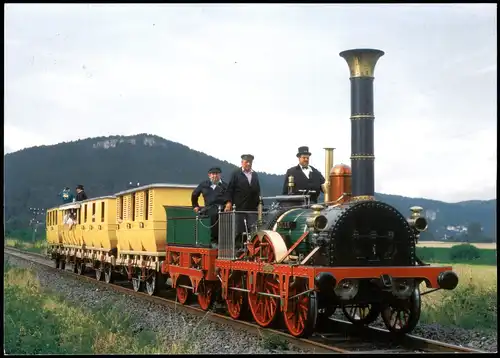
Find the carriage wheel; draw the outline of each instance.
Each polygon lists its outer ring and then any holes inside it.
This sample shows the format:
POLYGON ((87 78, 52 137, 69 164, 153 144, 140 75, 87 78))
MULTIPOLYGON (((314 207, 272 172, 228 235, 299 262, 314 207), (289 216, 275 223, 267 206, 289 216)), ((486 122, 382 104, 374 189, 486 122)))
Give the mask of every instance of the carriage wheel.
POLYGON ((191 282, 190 281, 186 276, 182 276, 177 280, 176 289, 176 295, 179 302, 180 303, 184 305, 185 304, 189 303, 190 300, 192 296, 192 292, 190 289, 183 287, 178 286, 181 285, 190 286, 191 282))
MULTIPOLYGON (((248 297, 249 305, 254 319, 261 327, 270 327, 275 321, 279 312, 279 298, 260 294, 258 292, 277 295, 279 296, 279 282, 273 275, 267 274, 262 274, 258 273, 256 279, 256 292, 254 293, 249 292, 248 297)), ((250 275, 247 280, 247 287, 250 287, 250 275)))
POLYGON ((79 261, 76 266, 77 274, 80 275, 84 275, 86 270, 86 266, 85 262, 81 261, 79 261))
POLYGON ((287 309, 283 316, 286 327, 291 334, 296 337, 306 337, 310 335, 315 328, 318 310, 317 309, 317 295, 314 291, 300 295, 294 298, 290 298, 296 295, 308 291, 308 285, 305 279, 299 278, 296 282, 289 287, 289 298, 287 309))
POLYGON ((141 281, 141 271, 140 269, 136 269, 135 272, 137 277, 132 277, 132 280, 133 290, 136 292, 140 291, 143 285, 143 281, 141 281))
POLYGON ((97 263, 97 267, 95 267, 95 276, 97 281, 100 281, 102 277, 102 268, 101 270, 102 265, 101 263, 97 263))
POLYGON ((198 285, 197 299, 199 304, 201 308, 202 309, 206 311, 210 308, 210 306, 213 302, 213 288, 211 284, 207 284, 204 280, 198 285))
POLYGON ((243 318, 248 311, 248 297, 246 293, 241 291, 235 290, 231 290, 230 287, 241 288, 245 288, 244 285, 243 277, 241 274, 237 274, 230 278, 228 284, 228 295, 226 300, 227 308, 230 317, 236 320, 243 318))
POLYGON ((149 270, 148 275, 146 279, 145 285, 146 291, 150 296, 154 295, 157 291, 157 287, 156 282, 157 274, 156 270, 149 270))
POLYGON ((406 334, 411 332, 417 325, 420 317, 421 309, 421 300, 419 288, 417 287, 408 299, 398 299, 388 304, 383 308, 381 316, 387 328, 392 332, 398 334, 406 334))
POLYGON ((113 273, 112 266, 109 264, 105 264, 104 267, 104 281, 107 283, 112 283, 113 281, 113 273))
POLYGON ((371 303, 369 304, 348 304, 342 305, 342 310, 346 318, 352 323, 356 325, 367 325, 373 323, 378 317, 380 313, 380 306, 377 304, 371 303))

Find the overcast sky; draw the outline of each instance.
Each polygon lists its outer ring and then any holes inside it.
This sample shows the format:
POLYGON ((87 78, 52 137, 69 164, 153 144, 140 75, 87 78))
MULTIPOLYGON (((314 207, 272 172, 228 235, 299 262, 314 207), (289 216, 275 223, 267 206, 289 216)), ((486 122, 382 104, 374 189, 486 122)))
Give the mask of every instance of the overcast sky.
POLYGON ((324 146, 335 146, 335 163, 350 163, 350 84, 347 64, 337 53, 347 49, 365 47, 381 49, 386 53, 378 62, 375 73, 375 171, 377 192, 450 201, 496 198, 497 57, 496 4, 462 5, 205 5, 54 5, 12 4, 5 7, 5 152, 38 145, 46 145, 103 135, 152 133, 236 164, 241 154, 249 152, 255 155, 254 170, 280 174, 295 163, 297 147, 307 145, 312 150, 311 164, 323 172, 324 146))

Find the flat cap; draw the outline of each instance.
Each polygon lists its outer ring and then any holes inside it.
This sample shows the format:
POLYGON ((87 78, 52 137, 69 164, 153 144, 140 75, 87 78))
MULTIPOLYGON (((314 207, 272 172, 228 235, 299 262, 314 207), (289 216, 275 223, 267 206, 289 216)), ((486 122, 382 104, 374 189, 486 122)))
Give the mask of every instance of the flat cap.
POLYGON ((254 160, 254 156, 250 154, 243 154, 242 156, 241 154, 241 159, 243 160, 252 161, 254 160))
POLYGON ((213 167, 209 169, 208 172, 209 173, 221 173, 221 169, 218 167, 213 167))

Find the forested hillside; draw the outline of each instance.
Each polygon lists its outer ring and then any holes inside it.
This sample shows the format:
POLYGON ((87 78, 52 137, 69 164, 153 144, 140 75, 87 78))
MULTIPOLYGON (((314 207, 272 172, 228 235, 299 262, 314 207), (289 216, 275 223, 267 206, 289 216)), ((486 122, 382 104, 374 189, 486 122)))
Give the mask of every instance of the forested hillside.
MULTIPOLYGON (((92 138, 50 146, 34 147, 5 155, 5 218, 6 228, 13 229, 27 227, 30 217, 29 207, 52 207, 59 203, 57 194, 66 185, 74 189, 77 184, 84 184, 88 195, 94 197, 117 192, 125 189, 130 181, 146 184, 165 182, 188 184, 196 184, 206 176, 207 167, 219 165, 225 174, 237 167, 229 163, 191 149, 183 145, 153 135, 141 134, 126 137, 120 136, 92 138)), ((496 200, 482 201, 471 201, 451 204, 438 201, 376 193, 377 198, 393 205, 407 215, 411 206, 416 205, 424 207, 431 222, 429 233, 423 239, 438 239, 446 233, 446 226, 466 226, 478 222, 483 229, 483 234, 491 238, 495 235, 496 200)), ((259 173, 264 196, 279 194, 284 178, 283 176, 259 173)))

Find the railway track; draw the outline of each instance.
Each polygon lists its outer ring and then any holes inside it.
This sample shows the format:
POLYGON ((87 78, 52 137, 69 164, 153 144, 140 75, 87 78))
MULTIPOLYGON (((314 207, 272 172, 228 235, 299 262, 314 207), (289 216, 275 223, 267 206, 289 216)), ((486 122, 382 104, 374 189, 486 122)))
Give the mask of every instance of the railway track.
MULTIPOLYGON (((348 322, 335 319, 330 319, 323 330, 316 333, 308 339, 298 339, 279 329, 265 329, 251 322, 234 320, 220 312, 205 311, 193 305, 187 306, 179 304, 176 300, 168 297, 169 292, 158 296, 151 296, 146 293, 133 291, 127 280, 121 281, 111 284, 96 280, 95 276, 79 275, 67 270, 59 270, 54 267, 52 262, 47 256, 7 247, 4 248, 5 253, 58 271, 62 274, 98 285, 109 288, 115 291, 140 297, 148 301, 181 309, 191 314, 204 317, 210 321, 219 323, 228 324, 235 328, 244 330, 257 335, 263 332, 279 336, 294 346, 298 348, 318 353, 421 353, 444 352, 463 353, 487 353, 478 350, 423 338, 411 335, 396 338, 386 330, 374 327, 359 328, 348 322)), ((87 270, 88 273, 93 270, 87 270)))

